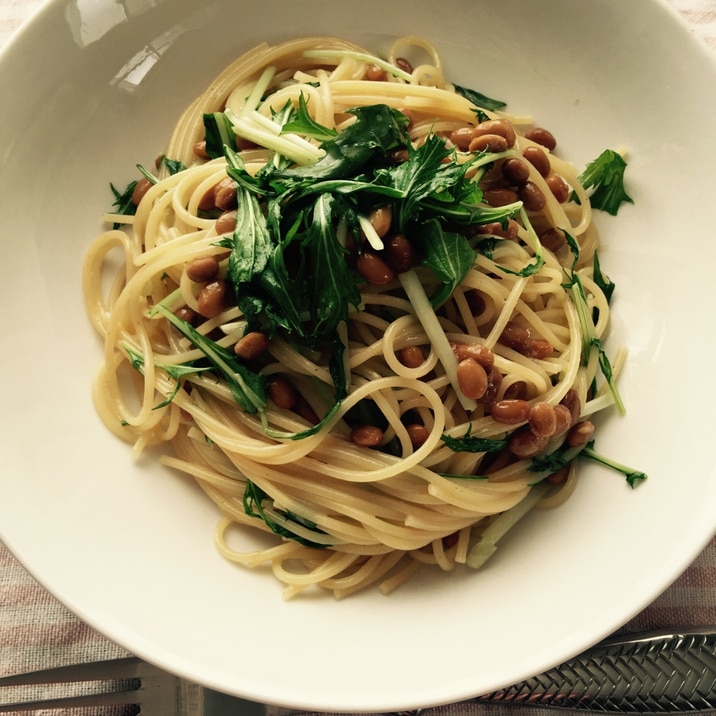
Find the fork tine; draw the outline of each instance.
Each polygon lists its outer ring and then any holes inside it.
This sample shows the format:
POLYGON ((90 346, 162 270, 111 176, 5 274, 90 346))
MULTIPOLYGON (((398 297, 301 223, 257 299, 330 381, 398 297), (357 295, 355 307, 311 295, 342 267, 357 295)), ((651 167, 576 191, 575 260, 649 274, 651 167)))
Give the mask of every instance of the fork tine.
POLYGON ((65 697, 35 701, 27 701, 0 705, 0 713, 9 713, 21 711, 40 709, 54 709, 90 706, 125 705, 141 704, 141 696, 138 688, 127 691, 120 691, 65 697))
POLYGON ((144 675, 145 667, 154 668, 134 656, 117 659, 79 664, 75 664, 2 677, 0 679, 0 687, 47 684, 56 683, 66 683, 97 680, 140 679, 144 675))
POLYGON ((136 684, 113 684, 114 690, 73 696, 55 697, 49 695, 44 699, 7 704, 0 704, 0 713, 6 713, 36 709, 55 709, 84 706, 135 705, 154 709, 157 714, 178 714, 176 703, 178 678, 136 657, 128 657, 98 662, 90 662, 7 676, 0 678, 0 688, 33 685, 50 685, 75 683, 136 681, 136 684))

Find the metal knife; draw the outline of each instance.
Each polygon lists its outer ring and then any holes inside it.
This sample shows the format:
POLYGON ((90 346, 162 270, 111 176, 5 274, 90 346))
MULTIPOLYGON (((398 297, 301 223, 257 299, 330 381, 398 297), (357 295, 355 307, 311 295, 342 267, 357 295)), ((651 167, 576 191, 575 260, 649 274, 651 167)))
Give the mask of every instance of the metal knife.
POLYGON ((654 632, 610 638, 563 664, 515 685, 478 697, 475 701, 509 703, 615 713, 673 713, 694 712, 716 709, 716 626, 687 629, 669 633, 654 632))

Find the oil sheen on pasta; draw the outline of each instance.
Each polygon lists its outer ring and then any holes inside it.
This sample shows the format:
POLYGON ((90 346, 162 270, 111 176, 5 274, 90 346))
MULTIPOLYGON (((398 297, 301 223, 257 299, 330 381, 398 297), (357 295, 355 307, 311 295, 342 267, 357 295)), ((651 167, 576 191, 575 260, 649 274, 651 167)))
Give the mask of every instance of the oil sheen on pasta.
POLYGON ((570 495, 577 475, 572 458, 592 436, 591 414, 614 403, 590 341, 602 337, 609 321, 609 302, 593 273, 598 242, 588 196, 573 165, 561 158, 550 133, 488 101, 483 102, 449 83, 437 51, 422 38, 401 38, 380 60, 350 43, 330 38, 310 38, 253 49, 222 72, 181 116, 157 167, 135 187, 136 214, 105 216, 116 227, 101 233, 88 251, 83 273, 87 310, 105 345, 104 362, 95 382, 94 399, 103 422, 139 452, 147 446, 169 443, 163 463, 192 476, 222 512, 216 543, 225 557, 249 568, 268 564, 289 598, 317 584, 339 598, 373 585, 387 594, 424 565, 435 571, 481 565, 502 531, 535 504, 553 507, 570 495), (362 117, 389 117, 395 136, 349 176, 309 179, 336 139, 362 117), (277 277, 306 292, 292 319, 272 323, 261 300, 277 277), (418 193, 405 166, 426 145, 439 160, 434 183, 418 193), (264 267, 236 285, 238 270, 257 258, 241 232, 258 231, 274 252, 264 267), (317 305, 333 275, 327 254, 351 284, 343 315, 332 305, 317 305), (228 117, 228 149, 221 157, 207 155, 205 116, 228 117), (272 174, 283 199, 271 204, 250 180, 272 174), (303 121, 285 131, 302 106, 316 124, 311 132, 303 121), (452 171, 462 204, 438 183, 452 171), (255 314, 236 295, 243 290, 258 294, 255 314), (300 197, 303 220, 285 226, 300 197), (457 212, 435 219, 441 200, 457 212), (470 261, 463 268, 452 266, 451 254, 470 261), (364 181, 363 189, 339 182, 364 181))

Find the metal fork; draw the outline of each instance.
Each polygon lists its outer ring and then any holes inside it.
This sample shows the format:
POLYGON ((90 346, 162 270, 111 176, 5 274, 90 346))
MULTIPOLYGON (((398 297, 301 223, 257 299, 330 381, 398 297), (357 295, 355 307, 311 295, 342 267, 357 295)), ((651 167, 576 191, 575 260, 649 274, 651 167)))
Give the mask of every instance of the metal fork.
MULTIPOLYGON (((70 665, 4 677, 0 678, 0 713, 10 713, 35 709, 52 710, 75 707, 108 706, 137 706, 145 716, 208 716, 215 713, 224 716, 283 716, 290 711, 222 694, 175 676, 136 657, 118 659, 70 665), (49 689, 64 684, 94 684, 93 692, 69 696, 52 696, 12 703, 4 703, 3 694, 14 687, 45 686, 49 689)), ((127 713, 138 713, 128 708, 127 713)))
POLYGON ((87 706, 136 705, 147 712, 161 716, 177 716, 189 712, 180 710, 186 698, 182 692, 184 684, 177 678, 137 658, 129 657, 120 659, 65 666, 51 669, 9 676, 0 679, 0 687, 63 684, 86 682, 97 682, 95 688, 114 689, 72 696, 60 696, 43 699, 0 705, 0 713, 37 709, 54 709, 87 706))
POLYGON ((207 700, 212 701, 211 706, 214 713, 240 713, 246 716, 266 716, 267 712, 263 705, 237 699, 230 699, 231 709, 223 710, 217 701, 225 697, 221 694, 211 692, 194 683, 177 677, 133 656, 122 659, 76 664, 0 678, 0 690, 9 687, 97 682, 96 688, 104 687, 97 693, 87 693, 74 696, 60 696, 0 705, 0 714, 37 709, 55 709, 85 706, 139 706, 140 712, 149 716, 202 716, 208 708, 207 700))

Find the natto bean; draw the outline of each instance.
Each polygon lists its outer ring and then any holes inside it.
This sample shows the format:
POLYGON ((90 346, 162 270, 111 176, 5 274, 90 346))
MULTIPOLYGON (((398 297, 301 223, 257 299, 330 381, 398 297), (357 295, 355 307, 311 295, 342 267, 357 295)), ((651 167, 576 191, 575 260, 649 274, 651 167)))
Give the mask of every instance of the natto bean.
POLYGON ((384 434, 382 430, 378 427, 373 425, 362 425, 350 431, 350 440, 357 445, 364 447, 377 447, 382 443, 384 434))
POLYGON ((494 364, 494 354, 491 349, 477 342, 466 343, 456 342, 451 342, 450 344, 455 355, 459 362, 467 358, 471 358, 475 360, 487 370, 491 369, 494 364))
POLYGON ((521 459, 525 459, 532 458, 545 448, 549 441, 549 438, 536 435, 530 428, 519 430, 512 434, 508 440, 508 449, 512 454, 521 459))
POLYGON ((194 144, 193 149, 194 155, 201 159, 209 161, 210 157, 206 150, 206 141, 201 141, 194 144))
POLYGON ((234 346, 234 353, 243 360, 253 360, 257 358, 268 348, 269 342, 269 338, 265 333, 258 331, 253 331, 244 335, 234 346))
POLYGON ((581 401, 578 393, 576 389, 570 388, 566 393, 560 402, 560 404, 566 407, 570 412, 570 425, 573 425, 578 422, 581 412, 581 401))
POLYGON ((518 194, 523 203, 524 207, 527 211, 536 212, 541 211, 544 207, 546 203, 546 199, 544 194, 540 188, 532 181, 528 181, 519 188, 518 194))
POLYGON ((428 438, 430 434, 426 426, 420 423, 414 423, 406 426, 406 430, 410 439, 411 443, 414 448, 418 448, 424 444, 428 438))
POLYGON ((554 435, 557 436, 561 435, 567 431, 571 424, 571 414, 568 408, 564 404, 559 404, 554 406, 554 410, 556 419, 556 423, 554 435))
POLYGON ((571 463, 566 463, 568 464, 564 465, 558 470, 547 477, 546 480, 551 484, 562 485, 567 481, 571 468, 571 463))
POLYGON ((551 170, 551 166, 549 158, 545 152, 540 148, 535 146, 531 146, 523 149, 523 158, 532 164, 541 176, 545 177, 548 176, 551 170))
POLYGON ((219 264, 215 256, 198 257, 189 262, 186 268, 186 273, 188 278, 195 282, 201 283, 213 280, 217 276, 219 269, 219 264))
POLYGON ((553 134, 547 129, 540 127, 533 127, 524 134, 526 138, 552 151, 556 148, 557 142, 553 134))
POLYGON ((387 72, 383 68, 375 64, 371 64, 366 67, 365 71, 364 78, 369 81, 384 81, 387 76, 387 72))
POLYGON ((280 409, 289 410, 293 409, 297 401, 298 395, 294 387, 284 378, 280 376, 273 376, 269 382, 267 390, 269 399, 280 409))
POLYGON ((529 358, 540 360, 546 359, 552 355, 554 351, 553 345, 544 339, 534 338, 530 338, 527 349, 524 355, 529 358))
POLYGON ((457 382, 460 389, 465 396, 470 399, 476 400, 480 398, 485 394, 488 384, 488 376, 484 367, 473 358, 465 358, 458 363, 457 370, 457 382))
POLYGON ((488 373, 488 381, 487 388, 483 396, 477 399, 480 404, 491 405, 495 399, 501 386, 503 378, 502 374, 497 367, 493 366, 488 373))
POLYGON ((492 418, 498 422, 506 424, 515 424, 527 421, 530 414, 531 405, 526 400, 516 399, 505 399, 495 402, 491 405, 490 412, 492 418))
POLYGON ((473 132, 474 127, 470 126, 463 126, 465 127, 460 127, 452 131, 449 136, 450 141, 459 151, 466 152, 468 151, 470 143, 474 137, 473 132))
POLYGON ((153 183, 146 177, 142 177, 136 183, 132 192, 131 200, 134 205, 138 206, 142 199, 153 185, 153 183))
POLYGON ((532 405, 529 414, 528 421, 532 431, 537 435, 543 437, 550 437, 555 434, 557 425, 557 419, 553 406, 545 401, 540 401, 532 405))
POLYGON ((383 238, 389 232, 392 222, 392 210, 390 206, 383 206, 377 208, 370 213, 369 218, 371 225, 379 237, 383 238))
POLYGON ((569 186, 561 176, 556 174, 550 174, 545 180, 551 192, 555 198, 560 204, 564 203, 569 199, 570 191, 569 186))
POLYGON ((177 317, 191 324, 196 319, 196 313, 193 309, 185 305, 177 309, 174 313, 177 317))
POLYGON ((517 202, 519 199, 517 192, 511 189, 498 187, 498 188, 485 189, 484 194, 484 199, 491 207, 500 207, 517 202))
POLYGON ((235 181, 228 176, 219 182, 214 189, 214 207, 222 211, 225 211, 237 208, 237 186, 235 181))
POLYGON ((512 322, 507 324, 500 335, 499 342, 508 347, 520 353, 525 353, 528 348, 531 335, 531 331, 525 326, 512 322))
POLYGON ((508 147, 512 147, 515 143, 516 139, 516 135, 513 127, 507 120, 501 119, 494 119, 490 120, 486 120, 477 125, 473 131, 473 136, 477 136, 487 134, 496 134, 503 137, 506 141, 508 147))
POLYGON ((401 57, 397 57, 395 60, 395 65, 400 69, 405 72, 409 74, 413 74, 413 66, 407 58, 401 57))
POLYGON ((481 235, 492 235, 511 240, 516 240, 519 233, 519 225, 514 219, 508 219, 506 228, 499 222, 492 222, 478 226, 477 233, 481 235))
POLYGON ((369 283, 376 285, 384 285, 390 282, 395 276, 395 272, 382 258, 372 251, 364 251, 358 258, 356 264, 356 268, 359 274, 369 283))
POLYGON ((527 399, 527 383, 521 380, 517 380, 508 386, 507 386, 503 394, 503 399, 508 400, 512 399, 523 400, 527 399))
POLYGON ((224 303, 227 291, 226 284, 223 280, 216 280, 204 285, 197 297, 198 312, 206 318, 211 318, 220 314, 224 307, 224 303))
POLYGON ((591 440, 594 433, 595 427, 591 421, 586 420, 582 420, 571 427, 567 435, 566 442, 571 447, 576 447, 584 445, 591 440))
POLYGON ((501 166, 501 172, 504 178, 511 184, 519 186, 523 185, 528 181, 530 174, 529 168, 525 162, 516 157, 512 157, 505 160, 501 166))
POLYGON ((468 147, 468 151, 476 153, 486 152, 491 153, 498 153, 506 151, 508 148, 507 140, 503 136, 496 134, 482 134, 473 138, 468 147))
POLYGON ((415 345, 413 346, 408 346, 400 350, 397 355, 400 362, 409 369, 415 369, 421 366, 425 360, 425 354, 423 348, 420 346, 415 345))
POLYGON ((563 231, 555 227, 551 227, 539 234, 540 243, 548 250, 554 252, 558 251, 567 242, 563 231))
POLYGON ((403 234, 395 234, 386 240, 385 245, 385 255, 389 266, 397 273, 403 273, 411 269, 414 260, 413 253, 413 248, 411 243, 403 234))
POLYGON ((237 211, 234 210, 223 212, 217 219, 215 225, 215 230, 218 235, 229 233, 233 233, 235 229, 237 221, 237 211))

